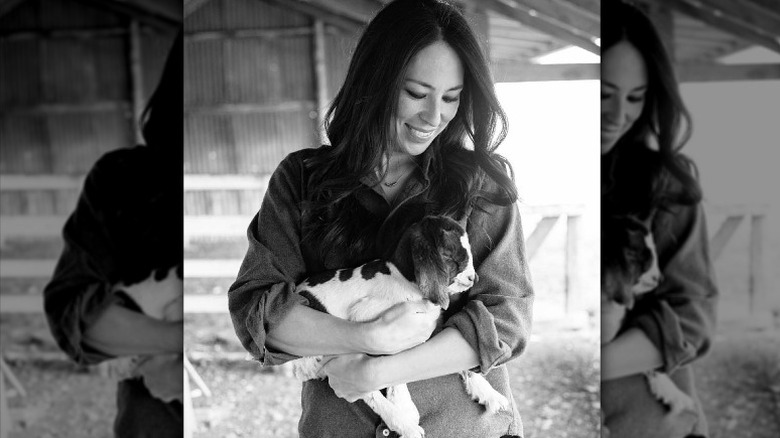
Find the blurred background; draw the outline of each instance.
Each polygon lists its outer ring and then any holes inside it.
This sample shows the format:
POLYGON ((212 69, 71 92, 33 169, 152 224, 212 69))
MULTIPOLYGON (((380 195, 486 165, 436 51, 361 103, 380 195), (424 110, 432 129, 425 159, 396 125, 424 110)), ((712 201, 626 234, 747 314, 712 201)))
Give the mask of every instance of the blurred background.
MULTIPOLYGON (((297 149, 321 145, 321 115, 341 84, 359 31, 385 1, 369 0, 75 0, 0 0, 0 322, 4 376, 13 425, 11 437, 110 437, 116 384, 95 369, 81 369, 67 362, 54 343, 43 319, 41 293, 61 248, 60 229, 74 205, 85 173, 103 152, 137 143, 137 118, 160 73, 164 58, 183 13, 185 30, 184 111, 186 354, 203 380, 192 382, 198 437, 294 437, 300 408, 300 384, 283 370, 266 370, 246 360, 227 313, 226 294, 246 250, 245 228, 258 210, 269 175, 284 156, 297 149)), ((595 437, 599 426, 598 269, 599 0, 467 0, 460 2, 490 57, 499 97, 509 117, 509 135, 498 151, 513 162, 536 295, 534 333, 526 353, 510 364, 513 389, 529 437, 595 437)), ((780 230, 776 139, 770 133, 780 111, 780 12, 773 0, 745 0, 737 6, 721 0, 643 1, 673 51, 684 97, 694 118, 694 136, 685 151, 697 162, 704 187, 713 256, 721 291, 720 320, 714 351, 697 365, 698 386, 715 437, 777 437, 780 430, 780 274, 780 230)))
POLYGON ((46 324, 42 303, 42 292, 51 275, 62 248, 61 230, 68 216, 73 210, 87 172, 101 155, 114 149, 132 146, 142 141, 137 126, 142 109, 156 86, 173 39, 181 24, 182 4, 177 0, 0 0, 0 350, 4 359, 2 376, 11 418, 3 417, 3 428, 11 427, 10 437, 112 437, 116 383, 96 370, 77 367, 57 348, 46 324))

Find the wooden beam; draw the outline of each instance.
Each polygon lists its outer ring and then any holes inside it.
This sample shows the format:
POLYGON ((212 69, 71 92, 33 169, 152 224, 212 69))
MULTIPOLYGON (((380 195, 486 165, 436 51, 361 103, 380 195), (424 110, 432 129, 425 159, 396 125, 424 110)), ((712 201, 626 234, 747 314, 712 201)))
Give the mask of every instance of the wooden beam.
POLYGON ((314 70, 316 100, 317 104, 317 131, 320 143, 324 143, 326 138, 325 127, 325 115, 327 111, 329 100, 328 80, 327 79, 328 71, 326 63, 326 51, 325 26, 323 21, 315 19, 313 27, 313 48, 312 59, 314 70))
POLYGON ((230 104, 202 105, 191 105, 184 108, 185 113, 227 114, 244 113, 275 113, 279 112, 312 111, 316 109, 316 102, 312 101, 291 101, 282 103, 260 104, 252 103, 230 104))
POLYGON ((376 2, 368 0, 293 0, 310 4, 321 9, 337 15, 345 17, 352 20, 364 23, 368 23, 383 6, 376 2))
POLYGON ((537 253, 541 245, 547 237, 556 223, 561 216, 559 215, 552 216, 548 216, 544 217, 538 222, 528 238, 525 241, 527 260, 532 260, 537 253))
POLYGON ((518 6, 511 6, 499 0, 467 0, 476 4, 485 9, 490 10, 515 20, 526 26, 530 27, 566 42, 570 44, 575 45, 596 54, 600 53, 599 47, 591 40, 592 36, 588 35, 581 31, 563 26, 559 23, 541 14, 536 13, 531 8, 516 4, 518 6))
POLYGON ((183 10, 184 18, 186 18, 211 0, 184 0, 183 10))
POLYGON ((97 101, 99 102, 79 103, 43 104, 19 106, 10 106, 0 107, 0 115, 38 115, 67 114, 89 112, 106 112, 123 111, 128 109, 128 103, 125 101, 97 101))
POLYGON ((0 0, 0 17, 4 16, 19 5, 28 0, 0 0))
POLYGON ((270 39, 301 36, 308 36, 313 34, 311 27, 305 26, 298 27, 278 28, 246 29, 229 29, 213 31, 197 31, 185 32, 184 37, 187 42, 227 39, 259 38, 264 39, 270 39))
POLYGON ((517 62, 499 62, 492 65, 492 69, 494 73, 494 78, 496 82, 522 82, 545 81, 570 80, 598 80, 600 77, 600 64, 556 64, 546 65, 517 62))
POLYGON ((693 18, 738 37, 766 47, 775 51, 780 52, 780 41, 768 35, 765 31, 747 26, 741 21, 732 19, 705 6, 697 0, 652 0, 665 4, 667 7, 675 9, 693 18))
POLYGON ((163 29, 168 29, 174 26, 179 26, 182 20, 181 13, 177 16, 172 15, 169 11, 164 11, 157 8, 148 9, 140 7, 136 4, 111 0, 72 0, 83 4, 93 8, 112 11, 118 14, 131 17, 151 26, 163 29))
POLYGON ((43 29, 12 31, 0 35, 0 40, 5 41, 13 41, 37 39, 86 39, 98 39, 108 37, 124 36, 128 33, 127 28, 115 27, 116 28, 55 29, 43 29))
POLYGON ((552 2, 567 5, 567 7, 579 10, 583 13, 592 15, 591 16, 600 20, 601 12, 601 7, 600 0, 551 0, 552 2))
POLYGON ((681 64, 676 67, 678 77, 681 82, 705 82, 728 81, 780 80, 780 64, 740 64, 734 65, 712 64, 681 64))
POLYGON ((315 17, 327 23, 343 30, 351 34, 357 34, 364 26, 365 22, 348 18, 322 9, 302 0, 263 0, 264 2, 274 4, 282 8, 294 11, 313 18, 315 17))
POLYGON ((733 21, 740 22, 745 28, 750 28, 771 38, 780 38, 780 2, 777 2, 773 11, 769 11, 762 7, 748 1, 744 1, 736 2, 732 0, 697 0, 706 7, 720 13, 724 16, 733 21))
POLYGON ((549 0, 513 0, 518 7, 526 7, 544 17, 551 22, 557 23, 562 27, 574 30, 590 37, 596 37, 600 36, 600 18, 587 13, 583 14, 580 9, 568 7, 566 2, 553 2, 549 0))
POLYGON ((129 26, 128 49, 127 58, 131 91, 131 98, 133 122, 133 131, 136 144, 143 143, 143 137, 141 131, 141 117, 144 109, 145 95, 144 91, 141 41, 139 29, 139 24, 137 20, 131 20, 129 26))
POLYGON ((761 9, 765 13, 780 17, 780 5, 778 0, 742 0, 742 2, 752 4, 753 7, 757 7, 761 9))

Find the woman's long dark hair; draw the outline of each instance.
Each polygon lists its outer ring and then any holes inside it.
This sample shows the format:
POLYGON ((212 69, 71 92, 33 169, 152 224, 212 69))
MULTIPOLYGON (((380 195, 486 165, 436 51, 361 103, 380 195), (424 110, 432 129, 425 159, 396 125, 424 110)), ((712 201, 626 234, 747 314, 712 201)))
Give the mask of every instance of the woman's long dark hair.
POLYGON ((444 41, 457 53, 464 68, 464 84, 457 113, 442 133, 434 140, 425 153, 433 153, 430 171, 432 197, 437 213, 459 216, 480 197, 492 203, 508 204, 517 200, 517 192, 511 176, 511 167, 507 160, 493 152, 506 137, 507 125, 506 116, 497 100, 488 66, 477 39, 462 14, 452 4, 439 0, 398 0, 385 6, 367 26, 353 54, 345 81, 327 113, 326 129, 331 145, 307 161, 306 166, 312 171, 308 189, 311 213, 321 221, 315 232, 324 249, 349 237, 342 235, 349 231, 331 225, 351 211, 343 206, 361 187, 360 178, 371 177, 381 165, 383 157, 388 157, 396 140, 395 128, 392 122, 407 69, 413 57, 422 49, 438 41, 444 41), (479 182, 484 174, 498 185, 498 193, 479 193, 479 182), (467 150, 466 141, 473 145, 473 153, 467 150))
POLYGON ((182 83, 183 67, 183 37, 180 29, 168 54, 161 77, 142 114, 141 120, 143 137, 148 146, 163 148, 165 153, 173 158, 181 157, 183 152, 183 87, 182 83))
POLYGON ((602 158, 602 206, 609 210, 645 216, 655 209, 677 204, 689 205, 698 203, 702 197, 695 166, 692 161, 679 152, 691 136, 691 117, 682 100, 670 58, 654 26, 647 16, 636 7, 620 0, 605 0, 602 4, 602 52, 606 52, 619 43, 625 41, 634 46, 644 59, 648 78, 648 84, 643 111, 630 130, 621 137, 609 153, 602 158))

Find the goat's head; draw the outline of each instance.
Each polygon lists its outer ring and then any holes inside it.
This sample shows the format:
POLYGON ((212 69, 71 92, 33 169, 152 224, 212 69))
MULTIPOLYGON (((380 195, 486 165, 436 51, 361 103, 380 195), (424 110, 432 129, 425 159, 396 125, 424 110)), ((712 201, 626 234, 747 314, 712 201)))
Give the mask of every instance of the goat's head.
POLYGON ((632 216, 610 216, 602 218, 601 240, 602 266, 601 270, 602 292, 607 300, 613 300, 630 308, 633 307, 635 294, 647 292, 655 288, 661 280, 661 273, 658 265, 656 249, 650 230, 643 222, 632 216))
POLYGON ((407 232, 415 278, 423 296, 438 305, 445 309, 449 306, 450 295, 465 291, 474 285, 478 278, 474 268, 472 255, 467 233, 455 220, 444 216, 427 216, 420 221, 412 225, 407 232))

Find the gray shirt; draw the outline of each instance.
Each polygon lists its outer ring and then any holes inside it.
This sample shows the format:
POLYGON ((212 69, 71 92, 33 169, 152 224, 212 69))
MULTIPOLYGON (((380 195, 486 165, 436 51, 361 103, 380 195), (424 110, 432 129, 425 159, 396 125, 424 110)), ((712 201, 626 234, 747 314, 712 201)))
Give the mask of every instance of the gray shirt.
MULTIPOLYGON (((533 295, 525 252, 520 218, 516 205, 502 206, 485 204, 466 213, 460 222, 468 232, 479 280, 472 289, 452 297, 444 326, 457 328, 479 355, 478 371, 484 374, 493 387, 511 400, 512 411, 486 415, 484 408, 469 398, 459 377, 455 374, 407 384, 421 415, 420 423, 429 436, 500 437, 507 434, 522 435, 522 424, 511 393, 505 363, 519 355, 526 346, 530 336, 533 295)), ((271 177, 261 208, 248 227, 249 247, 237 279, 229 291, 229 307, 238 338, 254 358, 265 365, 277 365, 296 357, 270 348, 265 343, 267 330, 279 323, 296 303, 307 304, 307 300, 294 292, 296 285, 306 277, 321 270, 348 267, 346 254, 329 254, 324 261, 301 236, 307 219, 301 210, 301 202, 307 199, 307 171, 303 160, 315 153, 317 149, 306 149, 291 154, 283 160, 271 177)), ((299 423, 300 437, 350 437, 393 436, 375 413, 363 402, 349 403, 335 395, 326 381, 312 380, 302 384, 302 416, 299 423)), ((400 218, 423 213, 413 205, 421 205, 430 187, 431 153, 421 155, 420 168, 394 205, 389 205, 377 190, 377 181, 363 180, 364 188, 355 195, 362 212, 379 218, 382 227, 393 226, 400 218)), ((495 190, 495 184, 485 178, 482 185, 483 190, 495 190)), ((378 258, 379 254, 363 254, 365 261, 378 258)))

